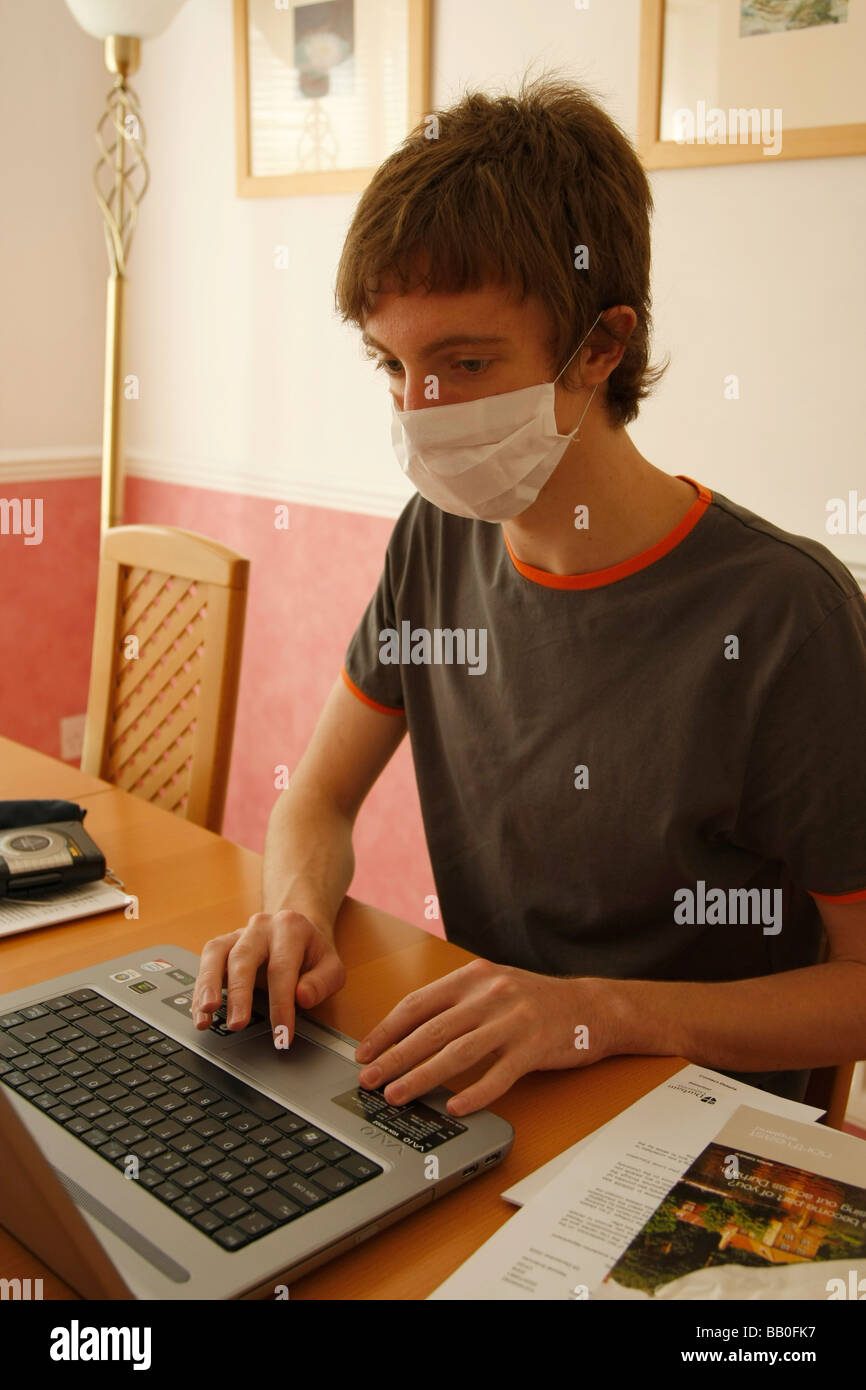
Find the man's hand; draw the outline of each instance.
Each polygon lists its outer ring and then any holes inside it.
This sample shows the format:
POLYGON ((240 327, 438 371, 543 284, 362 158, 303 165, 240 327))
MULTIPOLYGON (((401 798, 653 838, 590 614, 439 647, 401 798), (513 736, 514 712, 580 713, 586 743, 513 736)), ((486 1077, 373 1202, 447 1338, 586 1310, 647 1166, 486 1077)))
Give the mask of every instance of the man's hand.
POLYGON ((549 977, 479 959, 406 996, 358 1046, 356 1060, 366 1064, 359 1076, 360 1085, 377 1088, 391 1081, 384 1094, 389 1103, 402 1104, 445 1082, 489 1055, 494 1059, 482 1078, 449 1100, 447 1110, 459 1116, 488 1106, 526 1072, 586 1065, 616 1052, 616 1024, 604 990, 611 982, 602 979, 549 977))
POLYGON ((231 1029, 242 1029, 249 1022, 254 985, 268 990, 272 1030, 284 1025, 289 1045, 295 1030, 295 1003, 307 1010, 339 990, 345 982, 345 969, 328 934, 300 913, 285 908, 273 914, 255 913, 246 927, 210 940, 202 951, 200 967, 193 994, 192 1016, 198 1029, 209 1027, 213 1011, 220 1006, 223 978, 227 979, 227 1026, 231 1029))

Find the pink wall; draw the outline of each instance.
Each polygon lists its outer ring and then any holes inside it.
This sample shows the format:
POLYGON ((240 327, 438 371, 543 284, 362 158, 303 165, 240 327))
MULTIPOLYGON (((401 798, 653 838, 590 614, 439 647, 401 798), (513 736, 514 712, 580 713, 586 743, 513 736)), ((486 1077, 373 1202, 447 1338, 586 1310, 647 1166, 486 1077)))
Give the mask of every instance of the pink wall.
MULTIPOLYGON (((290 503, 288 531, 274 528, 275 500, 130 478, 126 488, 126 521, 172 525, 213 536, 251 559, 243 665, 223 834, 243 845, 261 852, 269 813, 275 799, 274 766, 296 766, 342 661, 345 649, 377 582, 392 520, 290 503)), ((0 647, 0 733, 59 758, 59 719, 86 709, 96 586, 99 531, 99 479, 91 478, 24 485, 2 484, 2 496, 43 498, 43 544, 25 546, 23 536, 0 535, 0 582, 5 617, 0 647)), ((356 825, 354 895, 441 935, 441 925, 424 919, 424 897, 434 892, 407 738, 367 800, 356 825)))

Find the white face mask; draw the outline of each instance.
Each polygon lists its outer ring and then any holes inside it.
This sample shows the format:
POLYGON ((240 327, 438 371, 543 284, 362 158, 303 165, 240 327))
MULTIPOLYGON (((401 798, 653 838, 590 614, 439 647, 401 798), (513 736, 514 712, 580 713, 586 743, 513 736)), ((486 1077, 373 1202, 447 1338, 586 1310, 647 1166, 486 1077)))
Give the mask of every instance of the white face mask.
POLYGON ((594 387, 577 427, 569 435, 558 434, 555 416, 555 384, 601 318, 601 312, 554 381, 463 402, 406 411, 397 410, 392 396, 391 442, 401 467, 423 497, 451 514, 492 522, 506 521, 526 510, 536 499, 578 431, 598 387, 594 387))

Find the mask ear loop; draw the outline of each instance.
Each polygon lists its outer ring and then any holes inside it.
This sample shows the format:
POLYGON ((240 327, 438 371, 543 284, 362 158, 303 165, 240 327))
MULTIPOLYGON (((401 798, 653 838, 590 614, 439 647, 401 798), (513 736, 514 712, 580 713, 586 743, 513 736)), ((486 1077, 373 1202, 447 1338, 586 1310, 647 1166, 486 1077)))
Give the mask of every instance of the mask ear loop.
MULTIPOLYGON (((583 344, 590 335, 601 317, 604 311, 600 311, 596 319, 584 338, 572 354, 555 379, 554 384, 566 369, 573 358, 579 351, 583 344)), ((575 429, 571 431, 568 437, 573 440, 575 439, 591 404, 596 391, 598 388, 598 384, 593 388, 585 408, 575 429)))
POLYGON ((554 384, 558 381, 560 377, 591 334, 602 315, 606 311, 600 311, 592 325, 574 351, 566 362, 563 367, 554 380, 554 384))

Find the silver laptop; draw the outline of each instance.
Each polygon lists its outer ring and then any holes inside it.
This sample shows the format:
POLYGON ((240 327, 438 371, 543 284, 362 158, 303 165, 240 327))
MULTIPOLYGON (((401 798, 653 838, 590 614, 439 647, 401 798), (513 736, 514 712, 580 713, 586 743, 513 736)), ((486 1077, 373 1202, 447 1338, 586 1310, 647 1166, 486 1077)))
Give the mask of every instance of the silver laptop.
POLYGON ((285 1296, 283 1286, 501 1161, 512 1147, 512 1125, 486 1110, 456 1119, 444 1107, 451 1093, 441 1087, 406 1105, 394 1106, 359 1087, 354 1041, 298 1011, 295 1037, 289 1050, 274 1049, 265 996, 255 994, 251 1024, 241 1033, 227 1032, 223 1007, 207 1032, 194 1028, 190 1001, 200 959, 178 946, 151 947, 0 997, 0 1222, 84 1296, 171 1300, 285 1296))

